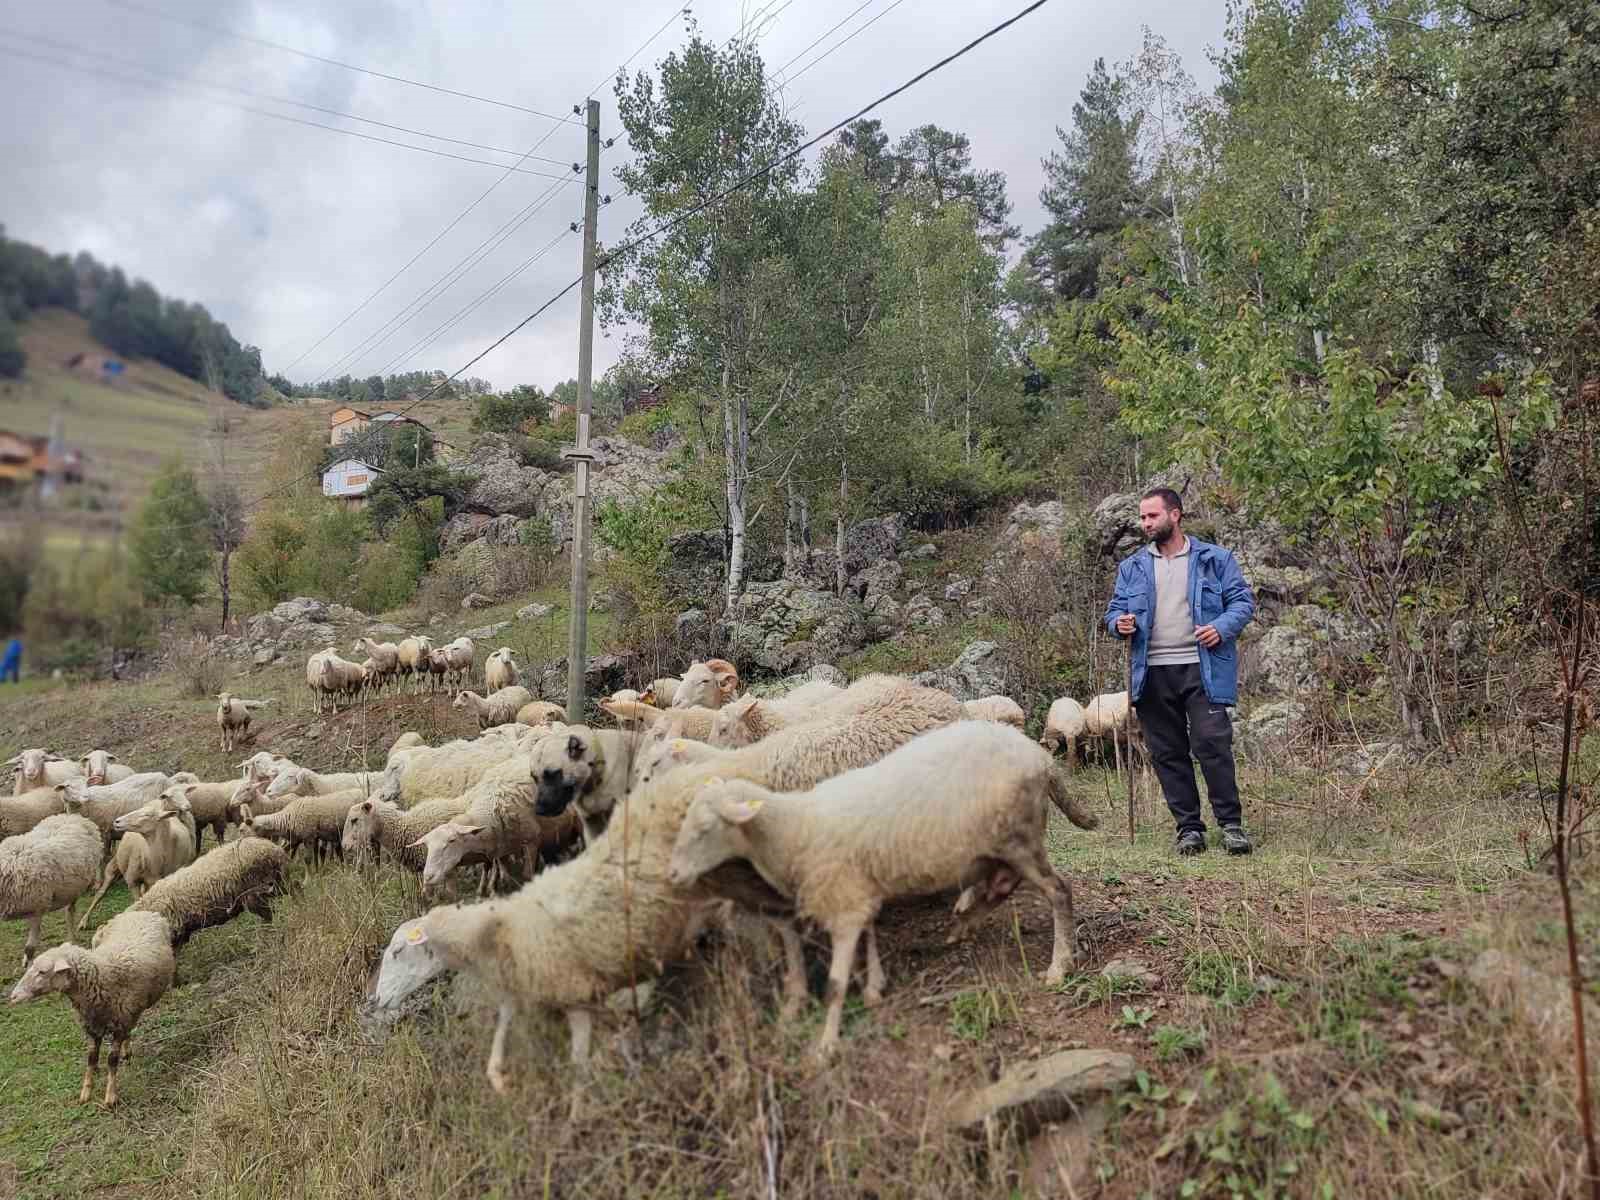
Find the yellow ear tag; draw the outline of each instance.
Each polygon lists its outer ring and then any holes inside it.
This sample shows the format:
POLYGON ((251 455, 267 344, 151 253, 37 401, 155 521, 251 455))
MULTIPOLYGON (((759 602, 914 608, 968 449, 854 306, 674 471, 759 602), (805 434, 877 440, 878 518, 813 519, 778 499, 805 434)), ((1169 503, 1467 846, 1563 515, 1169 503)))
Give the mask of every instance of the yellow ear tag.
POLYGON ((418 944, 426 940, 426 935, 423 929, 419 926, 413 928, 408 932, 406 940, 409 944, 418 944))
POLYGON ((683 738, 673 739, 671 745, 671 749, 675 752, 681 753, 687 749, 687 743, 683 738))

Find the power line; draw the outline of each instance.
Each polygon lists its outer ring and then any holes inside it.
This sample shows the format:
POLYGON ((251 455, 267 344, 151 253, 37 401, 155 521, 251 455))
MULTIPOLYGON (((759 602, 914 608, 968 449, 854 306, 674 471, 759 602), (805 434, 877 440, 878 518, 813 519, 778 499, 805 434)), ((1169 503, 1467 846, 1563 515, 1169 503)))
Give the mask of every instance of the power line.
MULTIPOLYGON (((979 35, 958 49, 805 142, 752 171, 722 190, 631 240, 605 256, 600 264, 602 268, 713 206, 857 120, 931 76, 1042 7, 1049 0, 1034 0, 1016 14, 979 35)), ((569 282, 506 332, 443 380, 402 408, 391 410, 400 418, 413 411, 509 340, 583 282, 581 275, 569 282)), ((243 506, 242 511, 249 511, 271 498, 317 476, 309 475, 303 480, 298 477, 282 487, 270 490, 243 506)))
POLYGON ((864 0, 860 4, 842 19, 825 31, 779 68, 775 74, 782 74, 790 66, 804 56, 867 7, 877 0, 864 0))
POLYGON ((785 76, 782 82, 785 87, 799 78, 823 60, 837 51, 854 38, 900 6, 906 0, 895 0, 889 6, 863 24, 791 76, 785 76))
POLYGON ((101 0, 105 4, 218 35, 295 55, 302 58, 347 70, 419 88, 525 113, 563 124, 581 124, 570 117, 553 114, 520 105, 366 68, 209 23, 171 13, 127 0, 101 0))
MULTIPOLYGON (((222 91, 317 112, 386 129, 500 154, 517 155, 518 151, 432 133, 353 114, 303 101, 256 91, 239 86, 165 72, 118 56, 101 53, 41 35, 0 27, 0 36, 37 43, 75 55, 127 67, 171 84, 222 91)), ((538 161, 564 167, 570 165, 562 160, 538 156, 528 156, 538 161)))
MULTIPOLYGON (((570 176, 556 176, 546 172, 526 169, 516 165, 506 168, 504 163, 463 155, 320 123, 288 115, 220 99, 207 98, 206 103, 272 119, 453 160, 504 169, 513 172, 542 178, 576 182, 570 176)), ((170 85, 85 66, 44 56, 28 50, 0 45, 0 53, 96 77, 141 87, 161 89, 170 85)))
POLYGON ((690 13, 690 4, 675 8, 665 21, 631 55, 599 81, 586 94, 585 99, 592 98, 595 92, 608 80, 613 78, 628 67, 649 45, 655 41, 676 18, 690 13))

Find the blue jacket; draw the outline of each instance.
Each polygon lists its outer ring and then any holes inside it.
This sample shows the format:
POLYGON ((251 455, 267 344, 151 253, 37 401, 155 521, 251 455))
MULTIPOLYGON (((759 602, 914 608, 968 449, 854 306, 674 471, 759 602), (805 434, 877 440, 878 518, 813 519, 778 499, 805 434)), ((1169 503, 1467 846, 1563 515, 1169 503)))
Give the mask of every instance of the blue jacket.
MULTIPOLYGON (((1230 551, 1190 536, 1189 604, 1196 626, 1211 624, 1223 639, 1213 650, 1198 646, 1200 674, 1208 697, 1216 705, 1232 705, 1237 703, 1238 636, 1255 611, 1254 594, 1230 551)), ((1103 618, 1109 631, 1116 637, 1115 620, 1125 612, 1136 617, 1136 630, 1133 634, 1131 700, 1136 702, 1141 696, 1147 669, 1148 642, 1155 611, 1155 582, 1152 559, 1147 547, 1142 547, 1120 563, 1113 595, 1103 618)))

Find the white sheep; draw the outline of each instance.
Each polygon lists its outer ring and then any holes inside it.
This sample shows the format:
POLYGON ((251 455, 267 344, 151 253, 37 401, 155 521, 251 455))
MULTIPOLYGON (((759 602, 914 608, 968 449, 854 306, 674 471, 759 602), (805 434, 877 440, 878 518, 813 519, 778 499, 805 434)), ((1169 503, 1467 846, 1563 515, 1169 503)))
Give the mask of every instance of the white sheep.
POLYGON ((218 844, 224 841, 231 804, 247 802, 252 791, 250 784, 240 780, 227 780, 218 782, 175 782, 160 794, 163 799, 170 797, 174 800, 188 805, 196 827, 196 852, 200 850, 204 830, 210 827, 218 844))
MULTIPOLYGON (((1084 706, 1085 734, 1089 737, 1101 739, 1109 736, 1112 740, 1116 769, 1119 776, 1122 769, 1122 743, 1131 737, 1132 729, 1129 693, 1125 691, 1097 695, 1084 706)), ((1129 745, 1129 768, 1132 769, 1132 749, 1129 745)))
POLYGON ((326 651, 320 663, 320 689, 323 694, 332 698, 334 710, 338 710, 340 698, 348 707, 366 687, 367 673, 362 665, 342 658, 332 651, 326 651))
POLYGON ((476 653, 476 647, 471 638, 462 635, 439 649, 446 663, 445 681, 447 686, 459 688, 471 682, 476 653))
POLYGON ((326 795, 352 790, 369 790, 377 786, 383 774, 377 771, 320 773, 305 767, 287 765, 278 770, 265 790, 265 798, 271 800, 286 796, 303 796, 326 795))
POLYGON ((370 852, 376 857, 383 851, 414 871, 421 871, 425 862, 425 849, 416 843, 431 830, 465 812, 470 802, 468 795, 423 802, 410 809, 401 809, 395 804, 368 798, 350 806, 341 838, 345 858, 358 861, 370 852))
POLYGON ((564 707, 556 703, 540 700, 533 700, 522 706, 516 712, 515 723, 535 728, 546 728, 554 724, 566 724, 567 715, 564 707))
POLYGON ((672 708, 700 707, 714 709, 718 708, 738 694, 739 677, 736 668, 725 660, 715 659, 693 662, 683 675, 670 702, 672 708))
POLYGON ((85 922, 118 876, 124 880, 135 899, 157 881, 193 861, 195 856, 195 833, 184 820, 185 810, 168 792, 161 797, 115 819, 112 827, 121 837, 114 854, 106 866, 101 885, 85 913, 85 922))
MULTIPOLYGON (((874 764, 833 777, 804 792, 776 792, 745 779, 713 779, 700 786, 684 820, 667 868, 674 886, 687 886, 730 859, 747 859, 764 878, 794 898, 800 911, 828 929, 832 943, 827 1016, 816 1052, 829 1054, 837 1043, 844 998, 858 938, 871 925, 884 901, 964 887, 973 907, 987 910, 1025 879, 1045 893, 1054 915, 1053 953, 1043 980, 1049 987, 1060 983, 1074 960, 1074 919, 1070 885, 1052 869, 1044 845, 1048 799, 1081 828, 1097 824, 1071 801, 1048 755, 1011 727, 988 722, 962 721, 919 737, 874 764)), ((882 968, 869 953, 868 1005, 882 999, 882 968)))
POLYGON ((519 861, 530 875, 539 862, 550 862, 582 835, 582 824, 575 812, 569 811, 552 818, 540 817, 534 812, 527 779, 487 779, 475 785, 466 810, 426 832, 411 844, 426 850, 421 884, 426 888, 438 887, 459 864, 480 861, 490 866, 484 884, 519 861))
POLYGON ((991 695, 963 703, 964 713, 967 719, 988 721, 1010 725, 1020 731, 1025 728, 1025 712, 1016 701, 1004 695, 991 695))
POLYGON ((324 696, 323 685, 322 664, 325 657, 331 655, 337 658, 337 653, 333 647, 327 647, 308 656, 305 669, 305 680, 313 700, 313 711, 318 713, 322 712, 322 703, 324 696))
POLYGON ((623 688, 615 691, 608 696, 603 698, 615 702, 623 701, 628 702, 637 702, 641 700, 641 694, 637 689, 623 688))
POLYGON ((469 690, 460 690, 451 705, 456 709, 470 709, 476 718, 480 730, 493 726, 515 723, 519 711, 533 700, 532 694, 525 687, 511 686, 492 693, 486 697, 469 690))
POLYGON ((427 673, 428 656, 433 648, 431 638, 425 635, 411 635, 401 640, 397 645, 397 672, 402 684, 411 686, 414 690, 416 684, 420 682, 419 676, 427 673))
POLYGON ((485 736, 472 740, 455 740, 436 747, 418 746, 394 757, 386 765, 381 781, 374 784, 373 797, 405 806, 422 800, 463 794, 489 770, 514 758, 547 732, 513 724, 497 736, 485 736))
POLYGON ((276 771, 285 766, 295 765, 285 756, 265 751, 259 751, 249 758, 237 764, 241 768, 242 778, 247 783, 264 785, 270 782, 276 771))
POLYGON ((314 863, 320 862, 328 848, 343 859, 341 840, 343 829, 350 807, 366 799, 368 794, 362 789, 350 789, 333 793, 298 796, 277 813, 257 814, 247 804, 242 810, 241 837, 263 837, 285 845, 293 856, 302 845, 310 845, 314 863))
POLYGON ((104 1104, 109 1108, 117 1104, 117 1074, 132 1031, 145 1011, 156 1003, 173 983, 175 964, 167 921, 157 913, 126 911, 106 923, 97 948, 87 949, 66 943, 40 954, 13 988, 8 999, 13 1005, 57 992, 66 994, 78 1015, 90 1046, 78 1103, 89 1101, 103 1040, 112 1040, 104 1104))
POLYGON ((398 646, 391 642, 378 642, 369 637, 360 637, 352 644, 352 653, 365 653, 373 663, 369 673, 369 688, 380 693, 388 682, 396 678, 399 662, 398 646))
POLYGON ((15 796, 0 799, 0 840, 28 832, 48 817, 66 812, 66 808, 61 793, 53 786, 34 789, 15 796))
POLYGON ((97 749, 90 751, 79 760, 80 771, 86 782, 92 785, 102 785, 119 782, 135 773, 133 768, 119 762, 115 755, 103 750, 97 749))
POLYGON ((1074 765, 1079 739, 1085 735, 1087 727, 1085 711, 1082 705, 1070 697, 1062 697, 1053 701, 1048 712, 1043 733, 1039 740, 1042 747, 1053 754, 1059 749, 1064 749, 1068 770, 1074 765))
POLYGON ((114 834, 113 824, 116 819, 158 798, 174 781, 172 776, 157 772, 146 772, 130 776, 113 784, 90 786, 80 780, 71 780, 56 787, 68 811, 87 817, 101 830, 108 849, 114 834))
POLYGON ((506 687, 517 686, 520 682, 520 668, 510 647, 501 646, 487 657, 484 665, 485 687, 487 691, 494 692, 506 687))
POLYGON ((607 699, 599 702, 600 709, 617 720, 619 728, 626 730, 662 731, 671 735, 703 741, 710 739, 719 710, 698 706, 664 709, 657 708, 642 701, 614 701, 607 699))
MULTIPOLYGON (((961 705, 945 693, 917 685, 896 676, 877 674, 862 677, 843 690, 808 703, 804 697, 809 686, 797 690, 797 698, 761 699, 745 695, 714 714, 709 735, 700 739, 728 749, 751 745, 783 729, 817 721, 832 720, 867 710, 886 711, 901 703, 922 710, 938 710, 947 722, 961 718, 961 705)), ((679 736, 696 737, 695 733, 686 727, 679 736)))
POLYGON ((653 680, 640 694, 637 699, 650 706, 663 709, 671 707, 681 680, 677 677, 664 677, 653 680))
POLYGON ((221 748, 225 751, 234 751, 240 734, 248 734, 253 710, 270 704, 271 700, 248 700, 234 697, 230 692, 218 693, 218 707, 216 713, 216 721, 221 733, 221 748))
POLYGON ((0 917, 27 920, 28 930, 22 954, 25 966, 37 952, 43 916, 59 909, 66 908, 69 940, 76 936, 75 902, 93 887, 99 876, 103 847, 100 831, 87 819, 67 813, 48 816, 27 832, 0 841, 0 917))
MULTIPOLYGON (((127 911, 155 912, 166 920, 174 948, 181 946, 199 930, 224 923, 246 910, 271 923, 271 898, 279 891, 290 856, 266 838, 242 837, 209 852, 150 887, 127 911)), ((108 924, 95 932, 94 945, 99 946, 108 924)))
POLYGON ((24 749, 7 761, 5 765, 17 768, 13 794, 18 795, 41 787, 52 787, 82 775, 80 765, 42 748, 24 749))

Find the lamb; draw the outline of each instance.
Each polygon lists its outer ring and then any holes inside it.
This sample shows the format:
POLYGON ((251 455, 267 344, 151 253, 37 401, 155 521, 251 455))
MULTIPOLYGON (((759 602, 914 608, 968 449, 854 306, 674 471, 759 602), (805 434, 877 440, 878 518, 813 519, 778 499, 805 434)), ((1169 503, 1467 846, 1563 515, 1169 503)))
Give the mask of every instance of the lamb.
POLYGON ((515 719, 516 723, 535 728, 547 727, 555 723, 566 724, 567 716, 564 707, 555 703, 539 700, 534 700, 518 708, 515 719))
POLYGON ((525 726, 513 725, 505 736, 484 736, 472 741, 456 740, 437 747, 419 746, 387 763, 381 782, 374 787, 373 798, 403 805, 426 799, 463 794, 488 771, 519 754, 527 744, 523 735, 536 736, 535 731, 525 726))
POLYGON ((653 680, 638 697, 640 701, 653 707, 665 709, 671 707, 681 680, 675 677, 666 677, 653 680))
POLYGON ((1024 729, 1026 717, 1024 711, 1018 703, 1009 697, 1002 695, 991 695, 963 703, 963 711, 967 719, 989 721, 1009 725, 1020 731, 1024 729))
POLYGON ((389 802, 367 799, 352 805, 348 812, 341 839, 344 856, 358 860, 370 852, 380 857, 383 850, 412 870, 422 871, 426 852, 416 843, 428 832, 465 812, 469 803, 468 796, 425 801, 406 811, 389 802))
POLYGON ((532 694, 525 687, 513 686, 496 691, 485 697, 469 690, 459 691, 452 704, 452 708, 461 709, 470 708, 475 715, 480 730, 496 725, 515 723, 518 711, 533 700, 532 694))
POLYGON ((582 822, 585 844, 592 846, 606 827, 613 808, 627 797, 638 739, 620 731, 598 730, 579 725, 567 727, 563 736, 548 736, 535 745, 530 756, 529 773, 536 786, 535 813, 551 819, 572 805, 582 822))
POLYGON ((171 776, 157 772, 147 772, 133 775, 113 784, 92 787, 77 779, 56 787, 68 811, 87 817, 101 830, 108 850, 114 835, 113 824, 116 818, 131 812, 156 799, 174 782, 171 776))
POLYGON ((0 917, 27 920, 28 930, 23 950, 24 967, 32 960, 39 946, 42 920, 48 913, 65 907, 67 914, 68 941, 75 937, 79 928, 75 916, 76 901, 93 887, 99 876, 103 847, 100 831, 85 818, 69 814, 48 815, 27 832, 0 841, 0 917))
MULTIPOLYGON (((858 939, 885 901, 963 887, 983 911, 1004 899, 1021 879, 1045 892, 1054 914, 1053 954, 1044 978, 1047 986, 1059 985, 1074 960, 1075 929, 1070 884, 1053 870, 1045 851, 1046 798, 1083 829, 1097 823, 1070 800, 1049 756, 1015 730, 992 722, 962 721, 919 737, 873 765, 839 775, 801 793, 772 791, 746 779, 711 779, 697 789, 670 857, 667 877, 676 886, 686 886, 730 859, 748 859, 770 883, 828 930, 833 945, 826 1023, 815 1049, 819 1056, 830 1054, 837 1044, 846 989, 858 939)), ((868 1006, 882 1000, 882 966, 869 953, 868 1006)))
POLYGON ((53 787, 40 787, 9 798, 0 799, 0 839, 27 833, 48 817, 67 812, 61 794, 53 787))
POLYGON ((127 912, 120 914, 106 925, 97 948, 89 950, 68 943, 40 954, 10 992, 9 1001, 14 1005, 55 992, 65 993, 77 1011, 90 1047, 78 1103, 89 1101, 102 1042, 109 1037, 112 1041, 104 1103, 107 1108, 117 1104, 117 1072, 126 1053, 129 1036, 144 1012, 159 1000, 173 983, 175 965, 167 921, 156 912, 127 912))
POLYGON ((417 668, 418 676, 426 676, 430 694, 437 692, 439 684, 444 683, 448 691, 449 685, 447 677, 451 674, 450 662, 444 651, 437 648, 429 651, 425 659, 417 668))
POLYGON ((1044 730, 1039 740, 1040 745, 1053 755, 1059 749, 1066 750, 1066 763, 1069 771, 1074 764, 1078 740, 1084 736, 1087 727, 1085 710, 1077 701, 1069 697, 1061 697, 1052 702, 1046 718, 1044 730))
POLYGON ((416 684, 418 675, 427 672, 427 658, 433 647, 431 639, 425 635, 413 635, 405 638, 397 644, 397 672, 402 683, 416 684))
POLYGON ((509 1084, 504 1051, 511 1022, 522 1011, 550 1009, 564 1012, 570 1028, 572 1063, 587 1065, 592 1031, 591 1005, 613 991, 660 973, 665 963, 683 955, 709 903, 702 894, 665 886, 664 863, 687 800, 665 780, 631 798, 626 846, 617 827, 586 853, 540 873, 515 894, 485 903, 441 906, 397 928, 384 954, 374 994, 379 1007, 392 1009, 411 993, 447 970, 462 970, 476 975, 499 1000, 498 1017, 486 1073, 493 1088, 503 1094, 509 1084))
POLYGON ((712 735, 713 726, 719 710, 696 706, 683 708, 659 709, 640 701, 621 701, 601 700, 598 705, 602 710, 616 719, 620 728, 670 731, 672 735, 706 742, 712 735))
POLYGON ((111 860, 107 863, 101 885, 85 913, 85 922, 118 876, 124 880, 135 899, 157 881, 193 861, 195 856, 195 835, 184 819, 185 811, 168 792, 161 797, 115 819, 114 827, 122 836, 111 860))
POLYGON ((135 773, 133 768, 119 762, 115 756, 103 750, 96 749, 90 751, 79 760, 80 771, 86 782, 92 785, 102 785, 118 782, 135 773))
POLYGON ((241 837, 264 837, 286 845, 293 857, 301 845, 311 845, 314 864, 320 861, 328 847, 343 859, 341 840, 345 820, 351 806, 368 798, 362 789, 351 789, 338 792, 297 797, 277 813, 257 815, 247 804, 242 810, 241 837))
POLYGON ((491 653, 485 661, 484 670, 486 691, 493 692, 506 687, 517 686, 520 682, 520 666, 516 662, 512 650, 508 647, 502 646, 491 653))
POLYGON ((80 766, 48 750, 34 748, 23 750, 7 761, 5 765, 17 768, 13 795, 20 795, 27 791, 56 785, 81 776, 80 766))
POLYGON ((719 708, 737 694, 739 681, 737 670, 725 660, 715 658, 701 662, 693 662, 684 673, 669 706, 675 709, 695 706, 713 709, 719 708))
POLYGON ((352 653, 365 653, 373 664, 369 672, 369 687, 380 693, 385 684, 396 677, 399 661, 398 646, 391 642, 378 642, 369 637, 362 637, 355 640, 352 646, 352 653))
POLYGON ((353 789, 370 790, 381 776, 380 772, 350 772, 322 773, 303 767, 290 765, 279 769, 266 789, 265 798, 272 799, 287 796, 304 796, 327 795, 353 789))
POLYGON ((248 734, 252 710, 271 703, 270 699, 254 701, 236 698, 229 692, 222 692, 217 697, 219 702, 215 718, 221 732, 221 748, 226 751, 234 750, 241 733, 248 734))
POLYGON ((204 830, 209 826, 218 844, 223 842, 228 821, 230 805, 236 802, 248 802, 252 790, 249 784, 239 779, 216 782, 175 783, 161 793, 161 799, 171 798, 188 805, 196 826, 196 851, 199 851, 204 830))
MULTIPOLYGON (((153 912, 165 918, 174 948, 183 946, 195 932, 224 923, 246 910, 271 923, 271 898, 279 891, 290 855, 270 841, 257 837, 243 837, 209 852, 150 887, 127 911, 153 912)), ((94 943, 98 947, 109 924, 96 932, 94 943)))

